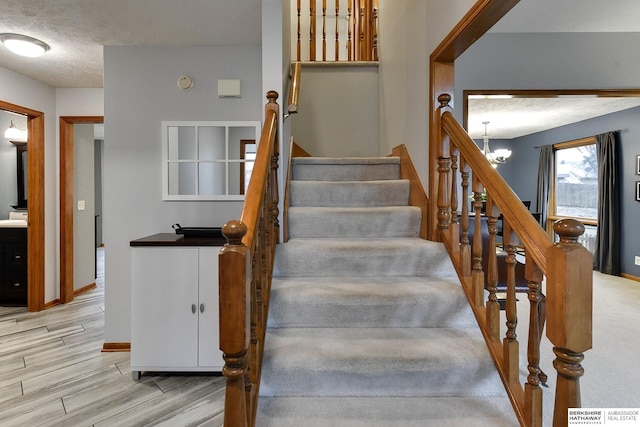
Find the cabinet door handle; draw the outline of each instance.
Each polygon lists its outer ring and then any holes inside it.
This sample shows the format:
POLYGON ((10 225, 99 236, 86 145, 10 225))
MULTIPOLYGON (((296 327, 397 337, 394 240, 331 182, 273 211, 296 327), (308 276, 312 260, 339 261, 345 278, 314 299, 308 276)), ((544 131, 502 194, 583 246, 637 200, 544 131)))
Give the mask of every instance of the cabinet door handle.
POLYGON ((191 309, 192 313, 195 314, 196 312, 196 304, 192 304, 191 309))
POLYGON ((21 259, 21 256, 20 255, 16 255, 15 258, 17 260, 21 259))
POLYGON ((204 312, 204 308, 205 308, 203 303, 201 303, 200 306, 200 313, 203 313, 204 312))

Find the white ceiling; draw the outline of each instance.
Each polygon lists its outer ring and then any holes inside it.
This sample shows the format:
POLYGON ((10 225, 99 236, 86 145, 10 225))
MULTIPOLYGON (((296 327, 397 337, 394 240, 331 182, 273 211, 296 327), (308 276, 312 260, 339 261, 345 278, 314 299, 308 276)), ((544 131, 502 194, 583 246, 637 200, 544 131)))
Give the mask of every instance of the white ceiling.
POLYGON ((50 45, 51 50, 39 58, 22 58, 11 53, 0 44, 0 66, 7 68, 57 88, 99 88, 103 86, 103 46, 189 46, 261 44, 261 0, 0 0, 0 33, 20 33, 40 39, 50 45))
MULTIPOLYGON (((56 88, 72 87, 76 88, 103 87, 103 46, 139 46, 148 45, 167 46, 259 44, 261 36, 261 0, 0 0, 0 33, 11 32, 25 34, 41 39, 52 47, 42 58, 23 58, 12 54, 0 44, 0 65, 56 88)), ((640 0, 522 0, 490 31, 497 32, 580 32, 640 31, 640 0)), ((480 123, 480 129, 469 129, 476 136, 483 134, 482 121, 489 120, 501 111, 509 113, 526 106, 529 128, 491 136, 497 138, 543 130, 530 127, 538 112, 545 115, 543 122, 547 128, 563 125, 552 122, 550 117, 571 117, 571 122, 588 118, 577 114, 585 111, 583 102, 589 102, 588 111, 595 112, 591 116, 610 111, 610 99, 562 100, 562 105, 549 106, 549 100, 539 102, 515 98, 510 101, 502 100, 498 103, 480 99, 470 112, 469 123, 480 123), (482 114, 489 118, 480 120, 475 114, 482 114), (560 115, 556 109, 563 107, 560 115)))

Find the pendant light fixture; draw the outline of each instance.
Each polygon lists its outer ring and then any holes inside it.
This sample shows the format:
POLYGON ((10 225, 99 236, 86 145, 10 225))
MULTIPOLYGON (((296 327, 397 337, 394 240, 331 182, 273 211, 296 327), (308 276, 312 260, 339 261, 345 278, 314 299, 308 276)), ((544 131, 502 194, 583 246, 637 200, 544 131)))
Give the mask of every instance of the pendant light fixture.
POLYGON ((512 153, 510 149, 499 149, 492 153, 489 146, 489 136, 487 130, 487 125, 491 122, 487 121, 484 121, 485 131, 483 137, 483 147, 482 151, 484 155, 494 168, 497 168, 498 164, 505 164, 512 153))
POLYGON ((20 130, 14 123, 12 119, 9 127, 5 130, 4 136, 6 139, 13 140, 18 140, 18 141, 27 139, 26 138, 26 131, 24 131, 20 130))
POLYGON ((27 57, 38 57, 42 55, 50 49, 49 45, 37 39, 24 35, 9 33, 0 34, 0 41, 12 52, 19 55, 27 57))

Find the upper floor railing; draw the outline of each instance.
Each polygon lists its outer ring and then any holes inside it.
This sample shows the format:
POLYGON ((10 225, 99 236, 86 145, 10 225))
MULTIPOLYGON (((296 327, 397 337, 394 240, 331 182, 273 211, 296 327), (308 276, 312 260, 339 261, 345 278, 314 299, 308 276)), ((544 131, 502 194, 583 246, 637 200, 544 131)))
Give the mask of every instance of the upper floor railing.
POLYGON ((293 23, 293 34, 297 34, 294 58, 298 61, 378 61, 377 45, 378 23, 378 0, 296 0, 295 5, 296 19, 293 23))
POLYGON ((579 379, 584 373, 582 365, 583 353, 592 347, 592 255, 576 241, 584 231, 584 226, 577 221, 569 219, 557 221, 553 228, 561 239, 555 244, 497 171, 490 164, 466 132, 455 119, 448 104, 451 96, 444 94, 439 97, 440 107, 436 127, 439 157, 437 175, 437 219, 438 237, 447 247, 481 329, 521 424, 528 426, 542 426, 543 419, 543 395, 541 385, 547 378, 540 366, 541 359, 550 360, 553 356, 550 349, 543 353, 541 344, 543 328, 546 320, 546 334, 555 355, 553 365, 557 372, 553 406, 553 426, 567 426, 567 408, 581 407, 579 379), (529 307, 516 304, 516 267, 523 259, 524 267, 525 291, 529 301, 529 307), (501 309, 498 294, 498 245, 506 261, 500 266, 506 270, 506 298, 501 309), (528 320, 526 357, 521 366, 518 333, 518 318, 528 320), (482 213, 482 193, 487 190, 486 213, 482 213), (498 223, 502 220, 502 241, 498 243, 498 223), (501 338, 500 325, 503 320, 507 330, 501 338), (469 212, 469 196, 473 199, 473 212, 469 212), (528 315, 517 312, 528 308, 528 315), (527 372, 526 378, 521 378, 521 372, 527 372))

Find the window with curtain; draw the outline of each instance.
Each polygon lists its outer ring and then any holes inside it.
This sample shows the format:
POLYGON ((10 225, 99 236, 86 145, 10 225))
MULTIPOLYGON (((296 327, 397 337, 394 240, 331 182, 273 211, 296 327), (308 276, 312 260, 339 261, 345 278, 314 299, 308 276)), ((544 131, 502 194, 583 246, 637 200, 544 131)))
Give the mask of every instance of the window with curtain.
POLYGON ((590 252, 594 253, 596 244, 598 217, 598 160, 595 137, 590 137, 582 139, 553 145, 554 155, 554 178, 550 190, 551 194, 548 219, 550 223, 548 229, 553 221, 563 218, 574 218, 580 220, 585 226, 585 233, 581 236, 580 241, 590 252))

